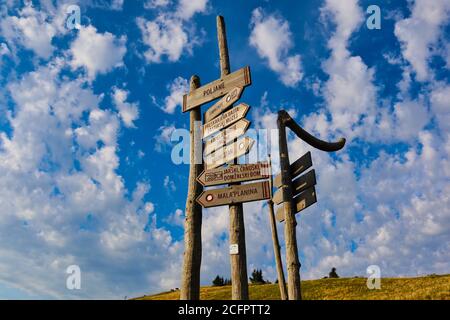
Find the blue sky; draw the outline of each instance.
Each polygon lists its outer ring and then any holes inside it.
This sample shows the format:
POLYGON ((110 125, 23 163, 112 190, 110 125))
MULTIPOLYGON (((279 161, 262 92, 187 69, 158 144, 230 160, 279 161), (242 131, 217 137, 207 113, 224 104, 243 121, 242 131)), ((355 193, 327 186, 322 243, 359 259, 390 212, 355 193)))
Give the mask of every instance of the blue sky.
MULTIPOLYGON (((171 159, 173 130, 189 127, 189 115, 181 113, 181 98, 192 74, 198 74, 203 85, 220 77, 216 33, 216 15, 223 15, 226 21, 231 68, 251 67, 252 85, 246 88, 240 101, 249 104, 253 129, 275 128, 277 110, 286 109, 304 127, 323 139, 348 138, 346 148, 334 155, 312 150, 314 166, 318 175, 318 203, 297 217, 303 279, 323 277, 334 266, 342 276, 365 275, 368 265, 379 264, 383 276, 405 276, 450 272, 450 85, 449 2, 444 0, 386 1, 341 0, 307 1, 261 1, 229 2, 206 0, 23 1, 5 0, 0 7, 0 211, 0 298, 124 298, 178 287, 183 249, 183 222, 188 172, 188 165, 175 165, 171 159), (79 264, 82 274, 82 290, 66 289, 66 267, 79 264), (381 7, 381 30, 371 30, 366 27, 367 9, 371 4, 381 7), (81 28, 68 30, 66 7, 75 4, 81 9, 81 28)), ((229 278, 227 207, 204 210, 202 284, 208 284, 217 273, 229 278)), ((248 269, 261 268, 270 281, 276 278, 266 207, 263 202, 245 204, 248 269)), ((311 149, 289 135, 291 160, 311 149)), ((258 152, 260 161, 265 159, 264 148, 258 152)))

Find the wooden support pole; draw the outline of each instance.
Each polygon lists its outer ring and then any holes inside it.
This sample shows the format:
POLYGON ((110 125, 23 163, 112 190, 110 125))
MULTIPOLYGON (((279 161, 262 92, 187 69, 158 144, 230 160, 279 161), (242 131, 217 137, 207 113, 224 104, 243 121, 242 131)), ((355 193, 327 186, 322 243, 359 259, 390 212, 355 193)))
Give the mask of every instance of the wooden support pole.
MULTIPOLYGON (((185 233, 184 238, 185 248, 180 296, 180 300, 199 300, 200 296, 200 272, 202 253, 201 233, 202 219, 202 207, 196 202, 196 198, 201 194, 203 187, 197 182, 196 178, 202 173, 204 165, 201 160, 202 150, 200 123, 201 123, 201 107, 190 110, 190 166, 188 191, 185 214, 185 233)), ((192 76, 190 82, 190 91, 194 90, 200 87, 200 79, 196 76, 192 76)))
POLYGON ((300 264, 298 254, 296 234, 296 224, 295 212, 293 204, 292 187, 292 181, 290 173, 290 165, 287 142, 286 131, 286 118, 282 112, 278 112, 277 124, 279 132, 279 144, 280 164, 283 193, 283 203, 285 219, 285 231, 286 253, 286 257, 288 277, 288 294, 289 300, 301 300, 300 273, 299 274, 300 264))
MULTIPOLYGON (((245 232, 243 212, 243 204, 229 205, 230 224, 229 228, 230 232, 230 244, 238 244, 238 253, 230 255, 232 290, 232 300, 249 300, 248 287, 245 238, 245 232)), ((230 73, 230 66, 227 42, 224 18, 221 16, 217 16, 217 29, 219 49, 221 73, 222 78, 230 73)))
MULTIPOLYGON (((273 244, 276 266, 281 300, 287 300, 288 296, 287 294, 287 290, 282 262, 279 242, 277 229, 276 226, 276 221, 274 211, 274 204, 271 198, 267 203, 269 210, 269 218, 271 226, 273 244)), ((269 181, 270 183, 270 189, 272 193, 273 184, 272 179, 272 174, 269 181)), ((271 169, 271 158, 269 152, 269 166, 271 169)))

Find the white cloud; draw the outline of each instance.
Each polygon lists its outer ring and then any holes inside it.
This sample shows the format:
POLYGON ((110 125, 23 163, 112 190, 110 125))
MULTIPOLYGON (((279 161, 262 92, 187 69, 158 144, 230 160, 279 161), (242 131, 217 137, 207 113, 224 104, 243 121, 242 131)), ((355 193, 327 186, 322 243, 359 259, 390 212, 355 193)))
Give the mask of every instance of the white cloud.
POLYGON ((206 11, 208 0, 179 0, 178 6, 176 14, 178 16, 184 20, 188 20, 192 18, 196 13, 202 13, 206 11))
POLYGON ((179 209, 176 209, 176 211, 169 215, 169 216, 166 220, 166 222, 172 225, 180 227, 184 227, 184 219, 185 219, 183 210, 179 209))
POLYGON ((160 63, 163 55, 167 56, 169 61, 173 62, 179 60, 184 50, 191 51, 193 46, 188 41, 188 34, 184 29, 181 21, 169 18, 165 15, 161 15, 155 20, 151 21, 147 21, 141 18, 137 20, 138 25, 142 33, 143 41, 149 48, 144 54, 148 62, 156 63, 160 63))
POLYGON ((60 64, 51 62, 48 66, 39 68, 7 86, 12 98, 14 111, 8 119, 12 133, 0 132, 0 201, 2 208, 0 214, 1 268, 0 283, 13 287, 37 297, 60 298, 121 298, 125 295, 135 296, 153 291, 170 289, 166 285, 178 281, 178 273, 167 276, 161 275, 158 270, 167 270, 181 263, 182 245, 172 239, 168 231, 156 226, 153 203, 144 200, 150 189, 148 184, 138 183, 133 190, 128 191, 121 176, 117 174, 119 162, 117 141, 120 121, 115 111, 98 109, 101 97, 94 94, 88 84, 82 80, 61 80, 60 64), (75 263, 81 267, 83 281, 82 290, 75 292, 65 289, 66 267, 75 263), (129 273, 123 271, 132 269, 141 271, 129 273), (163 254, 167 261, 159 259, 163 254))
POLYGON ((6 43, 1 43, 0 46, 0 57, 5 55, 6 57, 6 55, 10 55, 11 52, 10 51, 6 43))
POLYGON ((293 55, 289 55, 289 51, 293 46, 292 34, 290 30, 289 23, 284 19, 273 14, 269 15, 265 14, 261 8, 253 9, 251 24, 252 29, 249 41, 251 45, 255 47, 260 57, 268 60, 269 67, 278 74, 283 84, 290 87, 295 87, 301 80, 303 76, 301 65, 301 58, 299 54, 293 55))
POLYGON ((450 110, 449 106, 450 96, 450 85, 437 85, 434 89, 431 94, 431 109, 435 117, 442 132, 450 132, 450 110))
POLYGON ((155 151, 160 152, 161 152, 165 151, 167 147, 171 145, 171 136, 174 130, 176 129, 174 125, 163 125, 165 126, 161 126, 158 130, 159 134, 154 137, 155 141, 155 145, 154 147, 155 151))
MULTIPOLYGON (((142 40, 148 48, 144 54, 148 63, 161 63, 164 56, 171 62, 178 61, 184 52, 191 54, 195 45, 199 44, 200 40, 195 34, 195 26, 188 21, 197 13, 205 12, 207 4, 207 0, 202 0, 188 1, 180 0, 177 8, 174 13, 170 8, 160 12, 154 20, 147 20, 143 18, 137 18, 136 22, 142 34, 142 40)), ((153 1, 145 3, 147 7, 158 8, 165 8, 168 4, 163 1, 153 1)))
POLYGON ((438 42, 442 25, 448 21, 450 13, 450 2, 446 0, 426 1, 428 0, 416 0, 413 5, 411 17, 398 21, 395 26, 395 34, 401 43, 403 56, 409 62, 413 68, 419 81, 425 81, 433 78, 429 68, 430 59, 438 42))
POLYGON ((170 95, 166 97, 164 101, 164 105, 161 109, 165 112, 169 114, 174 114, 177 106, 182 106, 183 100, 183 95, 187 93, 189 89, 188 81, 182 77, 178 77, 173 80, 173 82, 167 85, 167 89, 170 91, 170 95))
POLYGON ((412 139, 410 138, 417 139, 418 134, 424 127, 428 122, 428 113, 425 107, 421 103, 414 101, 405 101, 399 103, 394 106, 394 114, 396 121, 395 128, 396 132, 395 136, 400 139, 407 140, 412 139))
POLYGON ((84 68, 87 72, 88 76, 92 79, 98 74, 103 74, 109 72, 115 67, 119 67, 123 65, 123 58, 127 50, 125 45, 126 41, 125 35, 119 38, 108 32, 102 33, 98 33, 95 27, 90 26, 80 28, 77 38, 73 42, 71 46, 70 51, 72 57, 70 64, 73 69, 84 68))
POLYGON ((160 7, 164 7, 168 5, 171 2, 168 0, 147 0, 144 5, 144 8, 147 9, 152 9, 160 7))
POLYGON ((176 190, 176 186, 174 181, 170 179, 170 177, 169 176, 165 176, 163 184, 166 190, 171 192, 175 192, 176 190))
POLYGON ((112 10, 117 10, 119 11, 123 9, 124 0, 112 0, 111 7, 112 10))
POLYGON ((6 40, 10 46, 15 46, 18 44, 34 52, 39 58, 48 59, 52 55, 55 48, 52 44, 52 40, 58 31, 56 27, 50 23, 49 23, 47 14, 43 11, 35 10, 31 4, 28 4, 18 12, 18 16, 10 16, 2 17, 0 24, 0 33, 6 40))
POLYGON ((137 103, 132 103, 126 102, 129 92, 125 90, 117 88, 114 88, 113 95, 113 100, 117 109, 118 109, 120 117, 121 117, 126 127, 135 127, 133 122, 139 118, 139 111, 137 103))

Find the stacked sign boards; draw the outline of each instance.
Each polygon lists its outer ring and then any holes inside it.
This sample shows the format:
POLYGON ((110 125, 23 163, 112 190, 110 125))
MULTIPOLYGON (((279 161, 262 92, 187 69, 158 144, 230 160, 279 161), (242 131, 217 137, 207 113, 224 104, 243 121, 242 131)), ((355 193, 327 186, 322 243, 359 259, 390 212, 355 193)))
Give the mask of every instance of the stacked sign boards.
MULTIPOLYGON (((290 165, 290 176, 292 180, 292 189, 293 201, 295 213, 302 211, 313 204, 317 202, 315 187, 316 183, 316 177, 314 168, 302 175, 301 174, 312 167, 311 153, 309 152, 290 165)), ((281 178, 281 174, 278 174, 274 179, 274 186, 279 189, 275 193, 272 199, 275 204, 280 204, 287 205, 288 199, 284 199, 284 196, 281 178)), ((281 222, 285 220, 283 205, 279 207, 276 213, 277 220, 281 222)))
POLYGON ((268 162, 260 162, 253 164, 229 164, 236 159, 248 153, 254 144, 254 140, 244 136, 250 125, 250 121, 245 118, 250 108, 248 104, 242 103, 232 107, 240 98, 246 86, 251 84, 250 67, 245 67, 222 78, 190 92, 183 100, 183 111, 185 112, 202 104, 221 98, 205 112, 202 134, 204 141, 204 151, 205 169, 196 180, 205 187, 234 184, 228 187, 204 190, 196 200, 205 208, 269 199, 271 195, 270 185, 268 181, 264 181, 241 184, 236 183, 267 179, 271 173, 268 162))

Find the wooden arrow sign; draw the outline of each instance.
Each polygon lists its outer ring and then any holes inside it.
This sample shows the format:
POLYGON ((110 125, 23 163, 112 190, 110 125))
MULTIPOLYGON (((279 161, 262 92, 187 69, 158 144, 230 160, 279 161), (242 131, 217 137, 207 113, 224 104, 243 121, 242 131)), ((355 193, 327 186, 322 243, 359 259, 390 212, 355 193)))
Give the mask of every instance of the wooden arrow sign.
MULTIPOLYGON (((309 152, 308 152, 290 165, 290 171, 291 179, 294 179, 303 172, 311 167, 312 165, 311 153, 309 152)), ((281 178, 281 174, 278 174, 274 179, 274 185, 276 188, 280 188, 282 184, 281 178)))
MULTIPOLYGON (((295 207, 295 212, 298 213, 302 211, 307 208, 313 204, 317 202, 315 187, 310 187, 299 195, 299 196, 293 199, 295 207)), ((283 205, 278 208, 276 215, 277 221, 281 222, 285 220, 284 211, 284 206, 290 204, 286 201, 283 205)))
POLYGON ((233 89, 221 99, 212 106, 205 112, 204 117, 204 122, 206 123, 210 121, 225 111, 233 104, 240 99, 241 96, 244 89, 243 87, 236 87, 233 89))
POLYGON ((223 77, 223 78, 214 81, 197 89, 193 90, 188 94, 183 96, 183 112, 186 112, 196 107, 213 100, 223 96, 229 92, 236 87, 245 87, 251 84, 250 68, 247 66, 223 77))
POLYGON ((216 168, 237 158, 248 153, 254 144, 254 140, 248 137, 244 137, 233 143, 219 149, 215 152, 205 157, 205 164, 207 170, 216 168))
MULTIPOLYGON (((311 187, 316 185, 316 179, 315 170, 311 170, 302 176, 292 182, 292 192, 293 196, 295 196, 299 194, 305 190, 311 187)), ((283 188, 279 188, 275 193, 272 199, 275 204, 279 204, 283 202, 283 188)))
POLYGON ((250 121, 245 119, 241 119, 233 125, 227 128, 207 141, 206 142, 204 148, 204 154, 205 156, 220 148, 243 135, 247 130, 250 125, 250 121))
POLYGON ((264 179, 268 178, 270 175, 270 168, 268 162, 258 162, 260 163, 250 164, 232 165, 225 168, 220 168, 209 170, 203 171, 196 180, 204 186, 212 186, 232 183, 241 182, 264 179))
POLYGON ((247 113, 250 108, 247 104, 241 103, 241 104, 224 113, 218 117, 207 123, 203 127, 203 138, 205 138, 221 130, 222 130, 235 123, 246 116, 247 113))
POLYGON ((205 208, 234 204, 238 203, 249 202, 268 199, 270 198, 270 188, 268 180, 267 181, 232 186, 231 187, 225 188, 206 190, 202 192, 196 201, 205 208))

